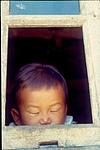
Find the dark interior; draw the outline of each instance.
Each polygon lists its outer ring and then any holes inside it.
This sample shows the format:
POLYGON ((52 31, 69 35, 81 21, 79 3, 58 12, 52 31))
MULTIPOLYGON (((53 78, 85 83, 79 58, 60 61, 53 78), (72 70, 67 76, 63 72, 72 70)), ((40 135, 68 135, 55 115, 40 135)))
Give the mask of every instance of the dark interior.
POLYGON ((90 98, 88 81, 86 64, 85 57, 84 46, 82 32, 82 28, 76 27, 72 27, 68 28, 62 27, 58 28, 58 27, 50 27, 46 28, 9 28, 8 43, 8 56, 7 77, 7 90, 6 95, 7 99, 6 104, 6 125, 10 125, 9 124, 12 120, 11 113, 10 115, 11 99, 11 93, 15 75, 19 68, 24 65, 28 63, 32 63, 33 62, 50 64, 56 67, 65 78, 68 84, 69 95, 68 110, 68 114, 73 116, 75 121, 80 124, 83 123, 92 123, 92 118, 91 109, 90 98))

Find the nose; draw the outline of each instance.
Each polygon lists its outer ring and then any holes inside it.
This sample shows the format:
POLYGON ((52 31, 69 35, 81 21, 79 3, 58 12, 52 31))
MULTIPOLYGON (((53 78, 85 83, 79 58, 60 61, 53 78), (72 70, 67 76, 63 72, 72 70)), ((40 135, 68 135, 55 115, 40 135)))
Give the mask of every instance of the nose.
POLYGON ((51 119, 48 114, 42 114, 39 122, 41 126, 42 125, 47 125, 51 124, 51 119))

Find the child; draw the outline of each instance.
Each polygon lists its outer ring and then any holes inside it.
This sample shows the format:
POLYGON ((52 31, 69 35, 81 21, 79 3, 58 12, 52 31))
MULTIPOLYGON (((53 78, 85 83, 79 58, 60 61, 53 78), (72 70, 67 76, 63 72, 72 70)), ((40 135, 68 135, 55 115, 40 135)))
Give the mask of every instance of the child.
MULTIPOLYGON (((16 77, 13 94, 13 98, 14 104, 12 110, 11 108, 11 113, 14 120, 14 124, 17 125, 41 125, 64 124, 66 121, 67 110, 68 90, 66 82, 62 75, 53 67, 49 65, 40 64, 32 63, 34 64, 29 64, 22 67, 19 71, 16 77)), ((72 117, 67 117, 67 124, 70 124, 72 121, 72 117)))

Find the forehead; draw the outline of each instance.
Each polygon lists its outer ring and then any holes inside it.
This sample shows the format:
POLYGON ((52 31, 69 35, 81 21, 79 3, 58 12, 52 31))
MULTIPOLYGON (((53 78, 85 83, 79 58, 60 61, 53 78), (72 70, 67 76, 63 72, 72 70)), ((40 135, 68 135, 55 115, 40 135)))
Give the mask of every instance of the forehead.
POLYGON ((44 102, 47 103, 45 102, 49 103, 60 102, 60 103, 64 102, 65 97, 64 96, 64 92, 63 88, 59 85, 59 86, 52 87, 47 89, 48 88, 42 87, 44 88, 34 90, 34 89, 27 87, 29 88, 20 89, 18 92, 18 102, 20 103, 24 103, 22 104, 27 103, 28 105, 28 103, 32 104, 30 103, 40 103, 44 102))

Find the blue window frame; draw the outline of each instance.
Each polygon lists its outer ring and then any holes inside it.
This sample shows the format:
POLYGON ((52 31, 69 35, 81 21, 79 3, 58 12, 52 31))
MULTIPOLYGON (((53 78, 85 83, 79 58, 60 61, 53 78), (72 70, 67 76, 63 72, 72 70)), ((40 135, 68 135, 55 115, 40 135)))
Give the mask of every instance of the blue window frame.
POLYGON ((10 15, 59 15, 74 14, 78 14, 80 13, 79 0, 71 0, 67 1, 69 0, 63 1, 20 1, 16 0, 18 1, 10 1, 9 11, 10 15))

